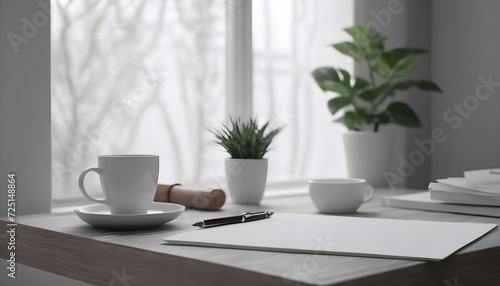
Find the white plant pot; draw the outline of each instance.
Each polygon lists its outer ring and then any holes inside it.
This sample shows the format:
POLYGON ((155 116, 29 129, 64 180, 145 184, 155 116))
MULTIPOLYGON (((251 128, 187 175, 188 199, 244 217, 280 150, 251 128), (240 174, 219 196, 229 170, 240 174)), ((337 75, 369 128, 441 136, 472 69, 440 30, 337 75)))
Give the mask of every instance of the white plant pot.
POLYGON ((343 136, 348 172, 349 177, 365 179, 367 183, 375 187, 387 187, 388 184, 383 174, 387 171, 390 171, 390 166, 392 159, 392 141, 390 135, 376 132, 346 132, 343 136))
POLYGON ((237 159, 227 158, 225 161, 225 169, 228 189, 232 202, 242 204, 260 204, 265 190, 267 177, 268 161, 266 158, 260 159, 237 159))

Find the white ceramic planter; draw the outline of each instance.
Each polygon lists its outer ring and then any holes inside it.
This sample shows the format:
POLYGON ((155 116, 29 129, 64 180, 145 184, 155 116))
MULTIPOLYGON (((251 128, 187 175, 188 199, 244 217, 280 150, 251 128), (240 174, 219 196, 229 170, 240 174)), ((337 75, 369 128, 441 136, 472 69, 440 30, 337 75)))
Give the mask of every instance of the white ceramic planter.
POLYGON ((259 204, 262 199, 266 184, 268 165, 268 161, 266 158, 260 159, 237 159, 227 158, 225 161, 225 170, 229 194, 233 203, 246 204, 259 204))
POLYGON ((346 132, 343 136, 345 151, 349 177, 365 179, 367 183, 375 187, 387 187, 387 183, 384 177, 384 173, 390 170, 390 166, 392 159, 392 141, 390 135, 376 132, 346 132))

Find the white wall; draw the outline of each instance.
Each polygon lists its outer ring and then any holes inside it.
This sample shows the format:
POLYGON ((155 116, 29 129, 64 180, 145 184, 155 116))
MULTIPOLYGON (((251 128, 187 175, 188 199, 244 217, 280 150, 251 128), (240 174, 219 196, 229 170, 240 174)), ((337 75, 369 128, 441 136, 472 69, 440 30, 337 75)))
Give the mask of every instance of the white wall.
POLYGON ((454 176, 463 176, 463 171, 471 169, 494 168, 500 167, 500 36, 498 29, 500 25, 500 1, 490 0, 475 1, 460 0, 456 1, 432 1, 432 62, 433 78, 445 91, 444 95, 432 97, 432 128, 442 128, 448 136, 447 141, 439 145, 432 159, 432 179, 454 176), (476 97, 476 88, 482 85, 478 77, 487 79, 490 74, 494 82, 499 82, 498 86, 492 86, 492 92, 482 86, 478 93, 486 95, 490 92, 490 98, 482 100, 476 97), (455 111, 455 104, 465 105, 462 113, 455 111))
MULTIPOLYGON (((36 1, 2 0, 0 4, 0 151, 0 185, 3 191, 7 188, 7 173, 13 171, 17 172, 16 215, 46 212, 50 212, 50 180, 51 176, 50 113, 50 23, 43 24, 43 15, 49 16, 36 1), (8 37, 10 32, 24 38, 27 43, 19 44, 17 54, 8 37), (32 23, 34 14, 41 27, 37 27, 32 23), (23 18, 30 22, 36 29, 29 29, 30 24, 23 23, 23 18)), ((2 191, 0 202, 0 217, 7 215, 7 199, 6 192, 2 191)), ((39 0, 47 4, 50 0, 39 0)))
MULTIPOLYGON (((387 49, 406 47, 421 48, 431 51, 431 29, 430 24, 431 20, 430 1, 426 0, 413 1, 385 0, 355 0, 355 21, 357 25, 371 27, 387 37, 385 44, 387 49)), ((409 90, 397 93, 397 100, 408 102, 418 115, 422 123, 422 128, 407 128, 391 125, 382 126, 379 132, 392 133, 394 142, 393 160, 391 172, 399 177, 395 186, 402 187, 426 189, 430 178, 430 167, 432 158, 426 156, 420 165, 414 165, 412 172, 400 172, 402 161, 410 161, 409 155, 419 148, 414 144, 415 139, 422 140, 430 136, 431 124, 430 101, 434 94, 416 89, 409 90)), ((422 79, 431 80, 431 54, 426 54, 419 57, 418 68, 409 76, 413 79, 422 79)), ((368 76, 362 72, 367 68, 358 65, 356 69, 357 74, 368 76)))
POLYGON ((445 142, 434 142, 435 148, 426 158, 424 164, 418 166, 405 182, 407 187, 425 188, 430 180, 453 176, 462 176, 466 169, 500 168, 500 35, 497 30, 500 25, 500 2, 493 0, 471 1, 464 0, 452 1, 356 0, 356 23, 364 25, 372 20, 380 24, 381 32, 389 37, 388 45, 404 45, 430 49, 430 56, 421 59, 419 68, 412 76, 434 80, 443 90, 443 94, 429 94, 414 90, 408 92, 407 101, 415 108, 423 123, 423 128, 402 130, 398 128, 390 128, 396 135, 396 156, 401 153, 406 159, 412 151, 418 150, 413 140, 431 140, 434 132, 442 131, 445 142), (404 7, 400 13, 392 14, 388 21, 386 10, 391 5, 404 7), (487 86, 482 82, 493 81, 487 86), (475 93, 479 85, 479 94, 475 93))
MULTIPOLYGON (((49 15, 37 1, 19 0, 1 0, 0 5, 0 175, 1 192, 0 205, 0 217, 7 217, 7 173, 14 170, 17 174, 16 215, 37 213, 50 212, 51 196, 50 180, 51 176, 50 97, 50 23, 44 23, 44 17, 49 15), (17 45, 17 54, 8 37, 9 33, 14 33, 28 42, 17 45), (33 16, 37 17, 39 27, 29 28, 30 24, 23 23, 23 16, 33 25, 33 16), (26 38, 23 34, 23 25, 25 30, 26 38)), ((87 285, 80 282, 22 265, 16 264, 16 279, 8 278, 5 266, 0 272, 0 285, 87 285)), ((48 4, 50 0, 39 0, 43 4, 48 4)))

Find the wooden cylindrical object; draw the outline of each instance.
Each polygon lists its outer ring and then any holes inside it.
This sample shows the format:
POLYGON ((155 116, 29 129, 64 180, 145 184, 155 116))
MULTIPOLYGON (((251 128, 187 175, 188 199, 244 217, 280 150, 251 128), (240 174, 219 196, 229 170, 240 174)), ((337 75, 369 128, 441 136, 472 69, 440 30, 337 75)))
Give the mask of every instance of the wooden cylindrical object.
POLYGON ((172 185, 158 184, 155 195, 154 201, 159 202, 169 202, 183 205, 187 208, 192 208, 202 210, 219 210, 225 202, 225 193, 220 189, 207 190, 201 188, 184 186, 177 184, 172 185))

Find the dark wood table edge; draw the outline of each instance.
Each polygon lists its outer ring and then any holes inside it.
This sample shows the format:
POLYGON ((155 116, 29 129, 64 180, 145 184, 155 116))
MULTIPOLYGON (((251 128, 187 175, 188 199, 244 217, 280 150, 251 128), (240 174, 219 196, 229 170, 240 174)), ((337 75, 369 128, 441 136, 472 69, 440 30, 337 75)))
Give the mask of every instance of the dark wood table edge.
MULTIPOLYGON (((155 285, 160 281, 170 285, 234 285, 235 281, 240 285, 284 285, 281 278, 228 266, 203 261, 169 254, 150 251, 103 241, 95 240, 70 234, 60 233, 18 223, 16 231, 16 262, 28 266, 95 285, 121 285, 129 278, 132 285, 155 285), (106 253, 106 264, 102 263, 104 254, 106 253), (54 243, 46 244, 42 242, 48 240, 54 243), (93 257, 92 261, 88 261, 87 257, 93 257), (110 247, 112 243, 111 254, 110 247)), ((0 257, 8 259, 7 247, 3 247, 0 251, 0 257)), ((7 222, 1 221, 0 232, 5 234, 7 227, 7 222)))

